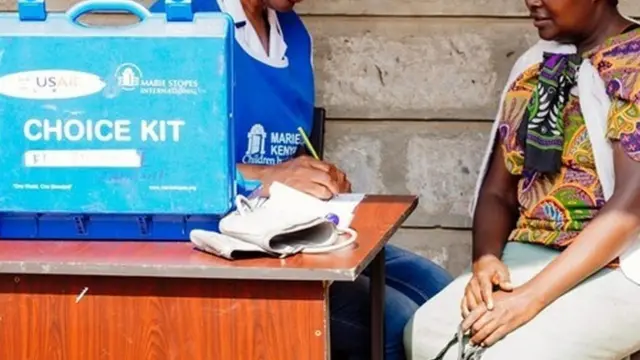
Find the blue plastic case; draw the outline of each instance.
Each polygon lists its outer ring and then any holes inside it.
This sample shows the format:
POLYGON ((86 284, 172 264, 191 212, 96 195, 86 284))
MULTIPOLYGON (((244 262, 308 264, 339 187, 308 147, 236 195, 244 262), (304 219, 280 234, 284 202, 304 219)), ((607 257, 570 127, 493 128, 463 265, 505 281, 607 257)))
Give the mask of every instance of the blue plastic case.
POLYGON ((19 1, 19 13, 0 13, 0 218, 0 239, 130 239, 185 240, 192 228, 216 229, 219 218, 230 210, 237 191, 232 126, 232 76, 233 22, 227 15, 220 13, 192 13, 189 1, 167 1, 166 14, 152 14, 136 2, 124 0, 90 0, 79 3, 65 13, 46 13, 44 1, 19 1), (123 11, 135 14, 141 21, 134 25, 110 27, 90 27, 77 22, 83 14, 99 11, 123 11))

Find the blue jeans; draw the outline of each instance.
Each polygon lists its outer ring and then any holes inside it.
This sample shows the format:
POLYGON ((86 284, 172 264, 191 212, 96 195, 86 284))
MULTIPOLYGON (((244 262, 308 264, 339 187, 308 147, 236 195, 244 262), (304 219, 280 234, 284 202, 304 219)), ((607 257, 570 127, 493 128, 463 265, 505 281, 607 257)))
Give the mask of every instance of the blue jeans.
MULTIPOLYGON (((453 279, 450 274, 438 265, 423 257, 392 245, 387 245, 385 249, 386 277, 385 302, 385 352, 386 360, 404 360, 403 333, 406 324, 417 309, 429 299, 449 284, 453 279)), ((366 270, 355 282, 334 282, 330 289, 331 335, 331 348, 336 360, 370 360, 370 312, 368 271, 366 270)))

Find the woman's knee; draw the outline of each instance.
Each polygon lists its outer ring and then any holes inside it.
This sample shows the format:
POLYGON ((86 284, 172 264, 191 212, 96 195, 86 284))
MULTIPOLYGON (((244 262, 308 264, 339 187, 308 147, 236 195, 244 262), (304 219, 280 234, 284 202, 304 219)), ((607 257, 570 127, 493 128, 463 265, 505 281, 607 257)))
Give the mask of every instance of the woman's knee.
POLYGON ((332 349, 355 358, 359 357, 366 358, 370 349, 370 319, 368 290, 369 286, 368 279, 360 277, 351 283, 345 282, 337 282, 332 285, 330 289, 330 311, 331 341, 332 349))
POLYGON ((424 257, 409 251, 389 244, 386 248, 386 264, 387 284, 409 297, 415 302, 421 305, 440 291, 450 283, 454 279, 446 270, 430 260, 424 257))
MULTIPOLYGON (((370 328, 369 278, 362 276, 352 283, 335 283, 331 289, 331 321, 332 347, 342 352, 358 358, 366 358, 370 348, 370 328)), ((397 290, 387 286, 385 290, 385 355, 388 360, 404 359, 403 333, 405 325, 418 308, 417 304, 397 290)))
POLYGON ((395 337, 401 338, 404 328, 407 323, 418 309, 419 305, 399 291, 387 285, 385 297, 385 323, 387 332, 395 337))
POLYGON ((386 289, 385 304, 385 353, 387 359, 405 360, 405 352, 403 339, 404 329, 406 325, 419 307, 415 302, 394 288, 388 286, 386 289))

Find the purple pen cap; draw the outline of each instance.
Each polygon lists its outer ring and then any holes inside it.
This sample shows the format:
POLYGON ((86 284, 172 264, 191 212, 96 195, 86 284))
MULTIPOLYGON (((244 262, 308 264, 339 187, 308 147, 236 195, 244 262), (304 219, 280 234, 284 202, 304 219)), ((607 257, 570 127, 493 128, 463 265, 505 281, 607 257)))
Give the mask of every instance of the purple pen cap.
POLYGON ((327 214, 325 218, 333 223, 334 223, 334 225, 338 226, 339 222, 339 218, 336 214, 330 213, 328 214, 327 214))

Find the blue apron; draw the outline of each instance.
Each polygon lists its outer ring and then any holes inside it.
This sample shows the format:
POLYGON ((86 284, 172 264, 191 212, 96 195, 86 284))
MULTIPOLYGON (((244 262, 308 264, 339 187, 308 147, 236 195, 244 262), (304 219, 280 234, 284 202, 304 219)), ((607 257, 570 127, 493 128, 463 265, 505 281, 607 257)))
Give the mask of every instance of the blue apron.
MULTIPOLYGON (((274 165, 290 159, 295 155, 302 141, 297 128, 301 126, 308 135, 312 128, 314 100, 314 80, 311 60, 312 46, 310 35, 299 17, 294 12, 277 13, 284 40, 287 45, 286 56, 288 60, 288 66, 279 68, 268 65, 250 56, 236 41, 233 63, 235 75, 234 102, 235 153, 237 163, 245 164, 274 165)), ((220 8, 215 0, 195 0, 192 4, 194 12, 219 12, 220 8)), ((152 12, 164 12, 164 1, 160 0, 150 7, 152 12)), ((236 23, 236 27, 247 26, 243 23, 236 23)))

